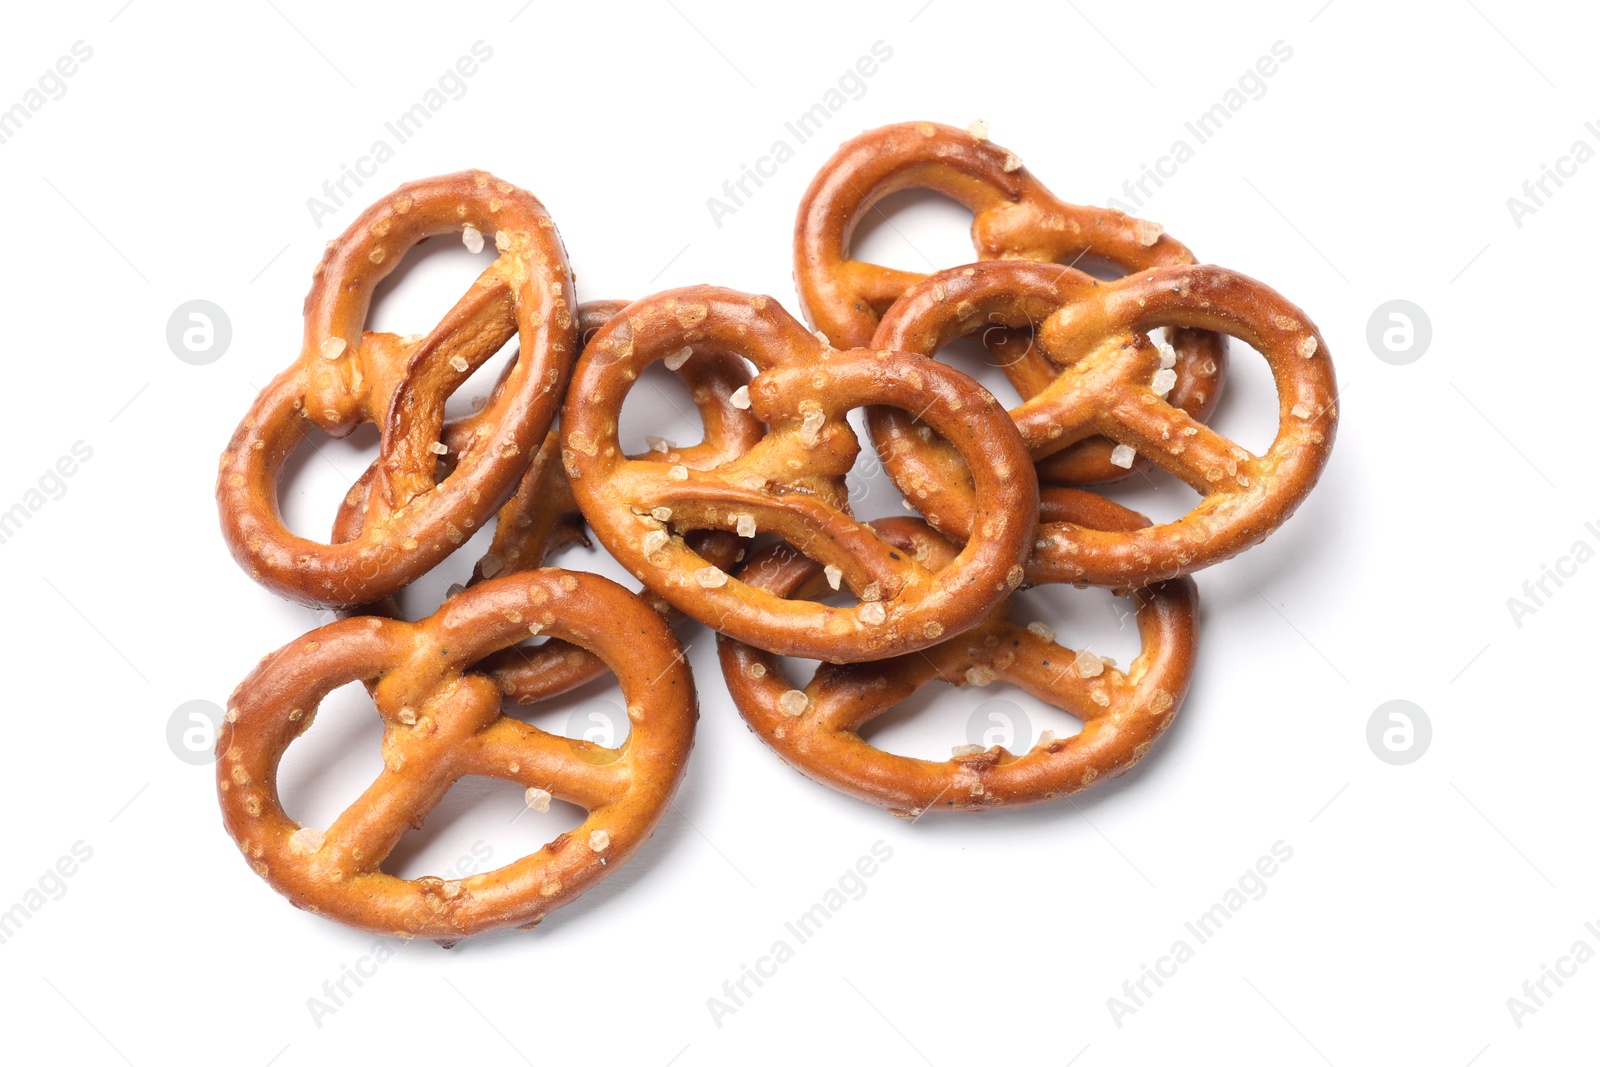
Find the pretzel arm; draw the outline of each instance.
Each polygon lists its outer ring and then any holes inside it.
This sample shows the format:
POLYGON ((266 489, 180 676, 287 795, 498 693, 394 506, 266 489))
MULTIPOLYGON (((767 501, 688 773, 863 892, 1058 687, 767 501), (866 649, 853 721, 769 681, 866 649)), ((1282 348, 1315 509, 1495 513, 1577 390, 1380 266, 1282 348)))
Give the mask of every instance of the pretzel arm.
POLYGON ((458 764, 467 773, 516 782, 526 788, 545 789, 555 797, 591 811, 618 800, 628 790, 630 775, 624 748, 613 749, 551 733, 510 717, 502 717, 476 736, 457 756, 458 764))
POLYGON ((1113 668, 1104 668, 1101 676, 1085 678, 1079 668, 1079 652, 1021 627, 1009 626, 1009 639, 1016 654, 1015 659, 1005 666, 995 665, 992 669, 997 677, 1018 687, 1041 701, 1060 707, 1086 723, 1108 712, 1108 707, 1097 703, 1092 695, 1095 690, 1118 684, 1123 676, 1113 668))
POLYGON ((923 652, 906 654, 878 662, 837 666, 826 664, 820 666, 804 690, 811 699, 818 729, 857 733, 868 724, 948 671, 942 649, 937 647, 923 652))
MULTIPOLYGON (((442 437, 445 399, 478 367, 517 334, 512 289, 491 267, 413 350, 405 379, 396 390, 383 422, 375 500, 382 501, 385 511, 391 513, 436 486, 437 455, 431 446, 442 437)), ((380 517, 376 509, 369 507, 369 523, 380 517)))
POLYGON ((717 478, 693 473, 684 481, 663 480, 649 498, 652 506, 670 507, 674 526, 737 530, 737 514, 752 515, 757 532, 775 532, 798 551, 825 566, 838 566, 851 588, 859 593, 876 582, 883 598, 892 598, 906 582, 906 571, 911 558, 867 525, 815 496, 798 493, 770 494, 729 484, 717 478), (715 510, 715 521, 706 513, 715 510))
POLYGON ((407 830, 421 826, 424 819, 456 781, 459 773, 443 763, 435 763, 419 773, 404 766, 388 765, 358 798, 326 830, 322 859, 348 871, 375 870, 398 843, 407 830))
POLYGON ((863 303, 879 313, 890 305, 909 288, 925 278, 925 274, 901 270, 849 258, 840 266, 846 287, 863 303))
POLYGON ((1145 393, 1127 396, 1095 420, 1102 433, 1130 446, 1206 496, 1237 492, 1257 470, 1258 458, 1179 408, 1157 398, 1154 403, 1144 402, 1145 393))

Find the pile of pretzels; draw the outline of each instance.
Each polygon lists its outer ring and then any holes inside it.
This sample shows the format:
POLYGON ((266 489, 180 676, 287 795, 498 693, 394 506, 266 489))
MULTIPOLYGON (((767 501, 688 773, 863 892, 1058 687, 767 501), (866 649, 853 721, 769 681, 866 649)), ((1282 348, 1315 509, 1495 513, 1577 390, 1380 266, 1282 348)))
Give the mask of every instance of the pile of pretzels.
POLYGON ((361 929, 446 943, 490 929, 532 926, 626 861, 652 834, 685 771, 698 712, 694 681, 672 623, 680 614, 716 630, 725 687, 754 733, 804 775, 902 816, 1026 805, 1062 797, 1126 772, 1173 721, 1190 681, 1196 645, 1194 572, 1260 543, 1304 501, 1328 459, 1337 421, 1335 376, 1322 336, 1301 310, 1260 282, 1195 258, 1155 223, 1059 200, 983 129, 910 122, 874 130, 844 144, 813 180, 797 213, 793 264, 802 323, 771 297, 700 284, 624 302, 579 303, 556 223, 532 194, 478 170, 410 183, 367 209, 327 250, 314 272, 300 357, 261 392, 221 456, 216 499, 230 552, 257 582, 290 599, 343 615, 266 656, 231 696, 218 740, 217 788, 226 828, 254 870, 298 906, 361 929), (535 809, 559 798, 588 812, 580 826, 507 865, 472 877, 400 879, 379 869, 396 845, 467 774, 515 782, 535 809), (1042 735, 1025 753, 963 744, 944 762, 893 755, 862 740, 861 728, 934 680, 958 686, 1007 682, 1083 721, 1076 736, 1042 735), (362 681, 383 721, 383 772, 329 828, 300 826, 277 796, 277 765, 331 690, 362 681), (971 209, 977 261, 924 276, 851 259, 851 232, 885 195, 931 189, 971 209), (456 233, 476 252, 490 239, 499 255, 431 332, 407 337, 364 329, 374 289, 418 242, 456 233), (277 510, 283 463, 314 430, 339 438, 368 421, 380 431, 379 456, 346 494, 327 543, 292 535, 277 510), (1016 591, 1047 583, 1108 587, 1132 601, 1142 650, 1127 670, 1009 616, 1016 591), (1256 455, 1205 425, 1224 383, 1226 335, 1264 355, 1276 384, 1279 428, 1268 450, 1256 455), (625 454, 617 430, 625 396, 657 360, 683 379, 705 428, 701 443, 625 454), (609 671, 620 681, 630 729, 616 748, 540 730, 507 711, 560 694, 609 671), (1170 471, 1202 497, 1183 518, 1160 526, 1086 488, 1125 477, 1145 463, 1170 471), (468 583, 423 620, 405 622, 392 598, 493 522, 493 541, 468 583), (858 407, 883 467, 916 515, 865 520, 852 514, 845 481, 862 446, 846 415, 858 407), (938 359, 941 348, 975 334, 1023 399, 1009 412, 978 382, 938 359), (600 575, 542 566, 548 554, 586 538, 586 528, 645 587, 638 594, 600 575), (446 399, 513 339, 518 349, 480 408, 447 422, 446 399), (822 661, 811 681, 795 687, 777 660, 785 655, 822 661), (1087 259, 1113 268, 1109 282, 1068 265, 1087 259))

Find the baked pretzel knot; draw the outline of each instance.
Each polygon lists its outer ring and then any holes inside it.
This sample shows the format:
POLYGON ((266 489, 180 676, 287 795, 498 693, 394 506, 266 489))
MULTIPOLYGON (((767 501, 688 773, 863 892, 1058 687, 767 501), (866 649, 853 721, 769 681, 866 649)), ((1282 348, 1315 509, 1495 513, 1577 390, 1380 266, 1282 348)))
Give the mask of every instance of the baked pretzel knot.
MULTIPOLYGON (((1126 674, 1091 653, 1061 646, 1048 628, 1037 622, 1024 626, 1009 620, 1009 602, 994 610, 979 627, 921 652, 873 663, 822 666, 803 689, 791 689, 773 656, 722 636, 718 641, 725 680, 742 715, 762 740, 808 777, 908 818, 930 810, 979 810, 1044 802, 1120 775, 1141 758, 1175 716, 1188 687, 1194 658, 1196 595, 1193 579, 1181 578, 1126 593, 1134 601, 1142 650, 1126 674), (858 731, 930 682, 984 686, 996 680, 1008 682, 1084 721, 1081 733, 1060 739, 1046 733, 1028 751, 1014 754, 1003 747, 962 746, 950 760, 930 761, 893 754, 871 746, 858 731)), ((744 580, 780 595, 826 595, 819 566, 780 544, 753 556, 742 573, 744 580)), ((1076 489, 1046 490, 1056 509, 1085 524, 1108 529, 1132 529, 1146 524, 1142 516, 1076 489)), ((906 550, 927 554, 932 562, 949 558, 956 549, 919 520, 893 517, 874 524, 883 535, 906 550)))
MULTIPOLYGON (((1193 572, 1256 545, 1286 521, 1310 491, 1329 457, 1337 422, 1335 376, 1325 343, 1305 314, 1269 287, 1242 275, 1216 266, 1164 267, 1106 282, 1064 267, 1022 262, 989 262, 940 272, 909 290, 884 318, 873 344, 931 356, 950 341, 997 321, 1011 326, 1036 321, 1038 342, 1059 373, 1010 413, 1034 457, 1042 459, 1091 434, 1100 433, 1171 472, 1202 494, 1201 502, 1177 522, 1133 530, 1094 530, 1052 513, 1047 503, 1028 573, 1030 581, 1068 581, 1118 587, 1134 586, 1193 572), (1164 359, 1146 333, 1159 326, 1215 330, 1242 339, 1265 356, 1276 386, 1280 418, 1276 438, 1264 454, 1255 456, 1163 398, 1155 384, 1164 359)), ((965 459, 896 411, 869 411, 868 427, 890 476, 915 507, 946 536, 963 539, 981 508, 960 468, 965 459)))
POLYGON ((545 569, 489 581, 452 599, 434 615, 415 624, 367 616, 325 625, 268 657, 234 692, 219 739, 218 788, 225 825, 256 872, 296 905, 373 933, 449 941, 493 929, 534 924, 623 864, 650 835, 674 793, 691 747, 696 708, 692 679, 678 643, 661 618, 635 595, 597 575, 545 569), (547 804, 552 796, 588 809, 584 823, 530 855, 491 871, 458 880, 397 878, 378 869, 408 829, 417 826, 457 780, 468 774, 500 779, 525 787, 531 805, 547 804), (532 630, 593 651, 617 674, 628 709, 630 736, 616 749, 551 734, 500 713, 501 692, 490 679, 469 669, 476 660, 528 637, 532 630), (299 826, 280 807, 275 776, 284 750, 311 724, 320 701, 336 687, 357 679, 368 682, 384 726, 384 771, 326 831, 299 826))
MULTIPOLYGON (((850 258, 853 230, 887 195, 910 189, 931 190, 958 202, 974 213, 972 236, 978 259, 1019 259, 1062 263, 1099 262, 1127 272, 1196 262, 1191 252, 1154 223, 1115 210, 1064 203, 1043 186, 1012 152, 970 132, 925 122, 892 125, 869 131, 845 143, 816 175, 802 200, 796 220, 794 273, 803 313, 838 347, 868 346, 883 312, 907 290, 927 276, 850 258)), ((1202 330, 1173 330, 1169 337, 1177 356, 1170 402, 1203 421, 1219 398, 1227 353, 1221 336, 1202 330)), ((1126 477, 1129 469, 1109 462, 1114 442, 1092 436, 1051 456, 1039 469, 1042 484, 1095 483, 1126 477)), ((1039 376, 1030 323, 1012 323, 1010 330, 995 321, 981 334, 993 360, 1024 393, 1039 376)))
POLYGON ((839 662, 874 659, 922 647, 969 628, 1021 581, 1038 508, 1036 483, 1023 441, 994 398, 964 374, 932 361, 888 351, 832 350, 767 297, 698 285, 649 297, 629 306, 597 334, 578 363, 562 417, 563 461, 580 507, 602 544, 648 587, 696 620, 767 650, 839 662), (866 405, 896 406, 918 414, 967 458, 975 490, 970 542, 944 569, 930 570, 850 515, 844 479, 860 448, 845 416, 850 408, 866 405), (760 441, 732 461, 697 456, 628 458, 618 442, 618 418, 625 396, 643 370, 657 359, 681 366, 706 354, 739 356, 756 365, 757 376, 736 400, 769 427, 760 441), (681 534, 703 529, 775 533, 827 567, 861 599, 853 608, 787 600, 733 578, 695 552, 681 534))
MULTIPOLYGON (((559 435, 552 430, 535 455, 514 494, 497 513, 492 544, 474 567, 466 588, 500 575, 535 569, 564 547, 589 543, 584 522, 559 461, 559 435)), ((704 443, 684 450, 662 441, 659 459, 703 463, 735 458, 759 440, 764 428, 748 411, 734 407, 729 398, 751 380, 747 366, 735 357, 708 355, 681 365, 676 373, 689 390, 706 432, 704 443)), ((490 675, 513 703, 524 705, 551 698, 601 676, 608 668, 598 656, 566 642, 551 638, 532 648, 510 647, 487 657, 475 668, 490 675)), ((332 535, 335 544, 360 534, 366 490, 378 471, 375 464, 358 481, 342 504, 332 535)), ((695 550, 719 567, 730 568, 742 554, 742 540, 721 531, 704 531, 691 537, 695 550)), ((580 341, 585 345, 626 303, 619 300, 581 303, 578 310, 580 341)), ((360 613, 400 618, 399 608, 392 598, 360 608, 360 613)), ((662 598, 647 592, 644 600, 671 623, 681 616, 662 598)), ((450 444, 464 434, 462 421, 446 425, 443 439, 450 444)))
POLYGON ((341 237, 330 243, 306 302, 304 344, 298 360, 262 391, 222 455, 216 493, 223 530, 233 556, 259 581, 285 597, 311 604, 346 607, 374 601, 408 584, 446 557, 510 495, 553 420, 575 351, 576 329, 570 271, 552 220, 534 196, 482 172, 464 172, 409 184, 363 213, 341 237), (284 461, 314 425, 339 438, 367 420, 378 425, 381 449, 366 495, 360 531, 339 544, 321 544, 287 531, 277 510, 278 473, 284 461), (417 339, 363 331, 373 290, 412 246, 427 237, 452 232, 493 240, 500 255, 430 333, 417 339), (482 409, 458 425, 442 444, 445 400, 473 371, 515 336, 521 351, 482 409), (440 448, 449 459, 449 474, 439 478, 440 448))

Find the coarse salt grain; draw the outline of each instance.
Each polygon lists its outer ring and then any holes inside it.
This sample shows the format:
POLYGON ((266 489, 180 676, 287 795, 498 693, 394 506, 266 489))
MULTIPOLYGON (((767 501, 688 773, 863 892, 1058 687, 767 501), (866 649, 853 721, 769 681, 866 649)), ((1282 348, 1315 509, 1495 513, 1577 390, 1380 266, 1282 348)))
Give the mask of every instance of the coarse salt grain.
POLYGON ((970 684, 981 687, 990 684, 994 679, 994 673, 984 666, 972 666, 965 673, 965 677, 970 684))
POLYGON ((1119 444, 1111 451, 1110 462, 1114 465, 1127 469, 1131 468, 1137 452, 1130 446, 1125 444, 1119 444))
POLYGON ((495 245, 497 250, 503 253, 509 250, 512 243, 511 236, 504 231, 496 231, 494 239, 495 245))
POLYGON ((482 252, 484 245, 483 234, 474 226, 468 225, 463 228, 462 235, 463 243, 469 252, 476 254, 482 252))
POLYGON ((1162 369, 1175 367, 1177 356, 1175 348, 1166 340, 1157 340, 1156 346, 1160 354, 1160 361, 1159 365, 1162 369))
POLYGON ((826 417, 820 405, 813 401, 802 401, 800 408, 803 413, 801 424, 801 432, 810 442, 815 443, 825 422, 826 417))
POLYGON ((883 624, 886 620, 886 611, 882 603, 877 601, 863 603, 860 607, 859 615, 863 622, 874 625, 883 624))
POLYGON ((1157 370, 1152 381, 1152 389, 1158 397, 1166 397, 1176 383, 1176 375, 1174 370, 1169 368, 1162 368, 1157 370))
POLYGON ((1312 412, 1306 405, 1297 403, 1291 409, 1291 414, 1296 417, 1303 420, 1309 420, 1312 416, 1312 412))
POLYGON ((669 440, 655 436, 646 436, 646 442, 647 446, 651 451, 665 453, 674 450, 676 447, 675 443, 669 440))
POLYGON ((646 556, 653 555, 668 543, 670 536, 665 530, 652 530, 643 537, 641 547, 646 556))
POLYGON ((650 515, 659 522, 669 522, 673 513, 671 507, 662 506, 658 506, 651 509, 650 515))
POLYGON ((952 757, 957 758, 973 755, 981 754, 984 750, 982 746, 977 744, 965 744, 952 746, 952 757))
POLYGON ((696 581, 701 587, 709 589, 723 587, 728 581, 728 575, 718 567, 712 566, 697 570, 694 575, 696 581))
POLYGON ((602 829, 598 829, 591 832, 589 836, 589 846, 591 850, 597 853, 606 851, 610 844, 610 837, 608 832, 602 829))
POLYGON ((797 717, 803 714, 809 706, 810 702, 809 698, 803 691, 791 689, 785 692, 779 697, 778 704, 780 709, 786 714, 792 717, 797 717))
POLYGON ((1298 347, 1299 354, 1306 358, 1310 358, 1314 356, 1318 349, 1318 342, 1315 336, 1307 336, 1300 341, 1298 347))
POLYGON ((829 565, 824 568, 824 575, 830 587, 836 591, 841 588, 842 570, 838 567, 833 565, 829 565))
POLYGON ((535 787, 530 787, 525 792, 525 802, 528 807, 536 811, 543 812, 549 811, 552 795, 549 791, 535 787))
POLYGON ((693 349, 689 346, 685 346, 665 356, 663 362, 668 369, 674 371, 679 370, 693 354, 693 349))
POLYGON ((749 410, 751 403, 748 386, 741 386, 730 395, 730 403, 736 408, 743 410, 749 410))
POLYGON ((1034 621, 1027 624, 1027 630, 1037 636, 1047 641, 1054 641, 1056 636, 1055 632, 1047 625, 1038 621, 1034 621))
POLYGON ((451 358, 449 362, 450 366, 459 373, 466 373, 470 366, 468 361, 460 355, 456 355, 451 358))
POLYGON ((672 466, 669 470, 669 477, 674 480, 687 480, 689 475, 687 467, 683 465, 680 464, 672 466))
POLYGON ((967 128, 967 132, 976 140, 987 140, 989 133, 989 125, 987 121, 981 118, 973 121, 967 128))
POLYGON ((434 442, 430 445, 430 449, 434 454, 441 455, 449 454, 448 446, 441 442, 434 442))
POLYGON ((347 347, 346 341, 341 337, 329 337, 322 342, 319 348, 319 353, 322 358, 328 360, 336 360, 343 354, 347 347))
POLYGON ((290 837, 290 847, 298 852, 309 854, 318 852, 325 842, 325 836, 322 830, 311 827, 300 827, 290 837))
POLYGON ((739 515, 736 522, 736 532, 738 536, 747 538, 754 537, 757 531, 756 522, 754 516, 748 513, 739 515))
POLYGON ((1087 650, 1083 650, 1078 653, 1074 662, 1078 675, 1082 678, 1091 678, 1096 677, 1103 673, 1105 665, 1101 658, 1087 650))

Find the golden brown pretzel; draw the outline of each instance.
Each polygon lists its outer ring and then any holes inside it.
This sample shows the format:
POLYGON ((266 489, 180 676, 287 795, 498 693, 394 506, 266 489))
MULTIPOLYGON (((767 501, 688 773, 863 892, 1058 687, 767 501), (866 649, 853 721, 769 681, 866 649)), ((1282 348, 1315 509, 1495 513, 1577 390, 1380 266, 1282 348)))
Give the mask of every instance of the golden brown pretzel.
POLYGON ((595 575, 548 569, 528 571, 480 584, 416 624, 367 616, 341 620, 311 632, 265 659, 234 692, 218 742, 217 784, 225 825, 255 871, 297 906, 374 933, 449 941, 493 929, 534 924, 620 866, 648 838, 671 800, 690 750, 697 711, 692 679, 676 638, 652 609, 626 589, 595 575), (379 868, 406 831, 420 823, 457 780, 467 774, 506 780, 526 788, 532 806, 557 798, 587 809, 586 821, 533 853, 495 870, 458 880, 396 878, 379 868), (551 734, 501 714, 499 687, 470 667, 485 656, 529 636, 530 628, 587 648, 616 671, 628 710, 630 736, 616 749, 551 734), (285 814, 277 794, 277 769, 286 747, 310 725, 325 694, 352 680, 368 681, 384 725, 384 771, 326 831, 300 826, 285 814))
POLYGON ((836 661, 872 659, 920 648, 973 626, 1021 580, 1037 510, 1037 484, 1020 437, 993 397, 965 375, 932 361, 887 351, 832 350, 769 298, 698 285, 648 297, 629 306, 595 337, 578 363, 562 416, 563 461, 584 516, 603 544, 639 579, 689 616, 742 640, 779 653, 836 661), (968 457, 978 490, 972 538, 949 567, 935 573, 909 558, 849 514, 844 478, 860 448, 844 417, 849 409, 873 403, 916 411, 968 457), (737 459, 710 464, 631 459, 621 454, 616 423, 626 394, 642 370, 657 359, 689 359, 702 352, 736 355, 755 363, 758 373, 739 401, 768 426, 767 436, 737 459), (696 528, 775 533, 837 572, 863 602, 849 609, 789 600, 747 586, 699 556, 675 533, 696 528))
MULTIPOLYGON (((959 202, 974 213, 972 239, 980 260, 1021 259, 1074 264, 1088 256, 1128 272, 1196 262, 1191 252, 1153 223, 1114 210, 1068 204, 1054 196, 1007 150, 969 132, 922 121, 885 126, 847 141, 816 175, 801 202, 795 231, 795 276, 803 313, 838 347, 867 347, 883 312, 910 287, 927 277, 849 258, 854 228, 888 195, 911 188, 934 191, 959 202)), ((1209 331, 1179 329, 1168 333, 1176 356, 1170 402, 1204 421, 1220 395, 1226 361, 1225 340, 1209 331)), ((1041 484, 1095 483, 1124 478, 1130 471, 1109 461, 1114 442, 1091 436, 1049 457, 1040 467, 1041 484)), ((995 322, 982 335, 995 361, 1025 395, 1036 376, 1021 361, 1039 362, 1028 322, 1005 328, 995 322)))
MULTIPOLYGON (((1056 378, 1011 412, 1035 459, 1046 457, 1091 434, 1103 434, 1168 470, 1201 493, 1203 500, 1179 521, 1131 531, 1091 529, 1042 511, 1038 542, 1028 570, 1030 581, 1066 581, 1123 587, 1191 573, 1257 544, 1288 519, 1312 488, 1328 458, 1337 423, 1335 375, 1324 341, 1302 311, 1262 283, 1216 266, 1166 266, 1105 283, 1066 267, 1014 261, 984 263, 940 272, 909 290, 884 318, 873 344, 932 356, 952 339, 993 323, 1039 322, 1038 343, 1062 369, 1056 378), (1157 326, 1201 328, 1236 336, 1264 354, 1277 387, 1280 427, 1267 453, 1257 457, 1158 396, 1151 386, 1161 358, 1145 332, 1157 326)), ((941 533, 964 539, 976 509, 961 457, 895 411, 868 412, 869 427, 886 469, 910 501, 941 533)))
MULTIPOLYGON (((808 777, 909 818, 930 810, 974 810, 1039 803, 1120 775, 1137 762, 1174 718, 1188 688, 1194 660, 1197 593, 1192 579, 1180 578, 1131 592, 1143 648, 1125 675, 1096 656, 1060 646, 1049 629, 1036 622, 1025 627, 1009 620, 1009 599, 975 629, 923 651, 878 662, 821 666, 803 690, 790 689, 774 656, 720 636, 719 649, 725 680, 742 715, 761 739, 808 777), (1058 739, 1046 735, 1026 753, 1014 754, 1000 746, 957 754, 945 762, 916 759, 876 749, 858 735, 861 728, 934 680, 960 686, 1003 680, 1083 720, 1082 733, 1058 739)), ((827 594, 817 564, 778 544, 752 557, 740 576, 781 596, 827 594)), ((1077 489, 1045 490, 1057 511, 1098 529, 1132 529, 1146 524, 1144 517, 1077 489)), ((892 518, 874 524, 891 541, 936 560, 954 555, 955 548, 918 519, 892 518)))
MULTIPOLYGON (((559 434, 552 430, 534 457, 516 491, 496 515, 494 538, 486 554, 476 563, 467 587, 499 575, 537 568, 562 547, 589 543, 582 517, 559 460, 559 434)), ((688 390, 707 434, 703 444, 681 449, 669 442, 659 442, 661 460, 702 464, 739 457, 759 440, 764 428, 749 412, 732 406, 729 398, 752 377, 743 362, 731 356, 709 354, 683 364, 675 371, 688 390)), ((608 668, 599 657, 567 642, 551 639, 531 649, 518 646, 496 652, 474 668, 490 675, 514 704, 529 704, 558 695, 604 674, 608 668)), ((704 531, 691 535, 692 547, 714 565, 727 569, 743 556, 743 539, 718 531, 704 531)), ((354 485, 341 506, 332 534, 336 544, 359 533, 366 490, 376 472, 375 465, 354 485)), ((619 301, 595 301, 578 305, 580 343, 584 346, 626 303, 619 301)), ((360 608, 360 613, 400 618, 398 607, 391 598, 360 608)), ((662 598, 646 591, 645 600, 671 623, 680 617, 662 598)), ((450 444, 461 432, 458 423, 446 425, 444 440, 450 444)))
POLYGON ((385 597, 432 568, 470 535, 511 493, 554 418, 575 351, 576 329, 570 273, 560 239, 544 207, 532 195, 482 172, 465 172, 407 184, 363 213, 342 236, 330 243, 306 301, 304 344, 299 358, 258 396, 221 457, 216 493, 224 534, 234 558, 257 580, 285 597, 310 604, 349 607, 385 597), (281 465, 314 424, 334 437, 344 436, 365 420, 376 423, 381 433, 380 454, 359 534, 339 544, 321 544, 289 533, 277 511, 277 482, 281 465), (373 290, 414 244, 432 235, 455 232, 492 237, 501 254, 431 332, 415 342, 363 329, 373 290), (452 472, 441 481, 437 476, 445 400, 469 375, 513 337, 519 337, 520 353, 482 410, 460 423, 449 442, 452 472))

